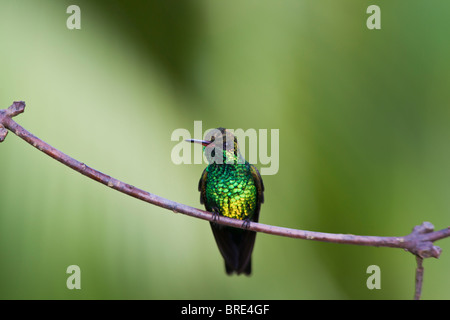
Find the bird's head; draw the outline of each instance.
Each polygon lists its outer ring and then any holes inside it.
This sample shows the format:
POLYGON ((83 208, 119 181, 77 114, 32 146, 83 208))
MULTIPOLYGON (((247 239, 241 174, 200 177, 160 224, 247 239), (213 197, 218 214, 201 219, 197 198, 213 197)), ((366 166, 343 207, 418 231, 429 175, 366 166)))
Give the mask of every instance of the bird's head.
POLYGON ((188 142, 201 144, 203 146, 203 150, 207 159, 209 164, 241 164, 246 162, 240 153, 237 139, 231 131, 227 129, 223 128, 217 128, 209 131, 206 135, 205 140, 191 139, 185 140, 188 142))

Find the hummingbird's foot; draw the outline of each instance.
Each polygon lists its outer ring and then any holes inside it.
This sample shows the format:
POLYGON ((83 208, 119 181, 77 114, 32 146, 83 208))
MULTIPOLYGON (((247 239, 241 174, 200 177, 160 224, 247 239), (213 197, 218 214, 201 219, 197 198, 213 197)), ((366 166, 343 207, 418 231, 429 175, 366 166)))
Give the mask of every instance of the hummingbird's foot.
POLYGON ((217 221, 219 221, 220 213, 219 214, 219 209, 217 207, 213 207, 211 211, 213 215, 213 219, 212 222, 215 223, 217 221))
POLYGON ((250 225, 251 220, 247 218, 243 221, 242 227, 245 229, 247 229, 251 226, 250 225))

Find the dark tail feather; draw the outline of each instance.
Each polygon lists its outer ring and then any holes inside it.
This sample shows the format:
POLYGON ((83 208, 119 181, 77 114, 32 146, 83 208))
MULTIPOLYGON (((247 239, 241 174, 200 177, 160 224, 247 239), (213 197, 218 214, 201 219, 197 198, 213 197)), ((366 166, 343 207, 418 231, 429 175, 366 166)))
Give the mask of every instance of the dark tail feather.
POLYGON ((243 272, 244 272, 244 274, 248 276, 251 275, 251 257, 250 260, 248 262, 247 266, 243 272))
POLYGON ((231 275, 236 272, 237 276, 238 275, 242 273, 248 276, 251 275, 251 259, 250 259, 247 264, 244 270, 240 272, 235 268, 232 267, 225 262, 225 268, 227 275, 231 275))
POLYGON ((227 275, 232 275, 234 272, 235 271, 233 267, 229 266, 225 260, 225 268, 227 275))
POLYGON ((225 269, 227 274, 230 275, 234 273, 239 274, 243 273, 247 275, 251 275, 251 257, 255 240, 256 234, 255 232, 217 225, 211 222, 211 227, 218 247, 225 261, 225 269))

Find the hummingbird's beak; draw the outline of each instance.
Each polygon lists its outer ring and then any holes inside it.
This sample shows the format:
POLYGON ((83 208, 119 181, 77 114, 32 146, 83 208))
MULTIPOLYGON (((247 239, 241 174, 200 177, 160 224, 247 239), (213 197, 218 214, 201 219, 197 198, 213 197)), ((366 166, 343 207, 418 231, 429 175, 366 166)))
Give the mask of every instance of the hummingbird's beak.
POLYGON ((188 139, 184 140, 187 142, 196 143, 202 144, 204 146, 208 146, 211 142, 212 141, 208 141, 196 139, 188 139))

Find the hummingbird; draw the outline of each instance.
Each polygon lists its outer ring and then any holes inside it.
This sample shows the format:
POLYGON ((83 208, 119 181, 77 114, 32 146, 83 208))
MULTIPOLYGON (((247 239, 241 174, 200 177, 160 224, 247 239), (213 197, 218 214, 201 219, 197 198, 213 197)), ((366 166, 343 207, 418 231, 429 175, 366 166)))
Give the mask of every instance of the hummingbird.
POLYGON ((189 139, 185 141, 201 144, 209 165, 203 170, 198 186, 200 193, 200 203, 205 205, 206 210, 213 213, 214 221, 210 223, 214 237, 220 252, 225 262, 225 270, 228 275, 235 273, 240 274, 251 275, 251 257, 255 241, 256 232, 222 225, 215 223, 221 216, 242 220, 245 228, 251 221, 258 222, 261 205, 264 201, 264 185, 260 174, 256 167, 245 160, 240 153, 237 139, 230 130, 223 128, 218 128, 210 131, 207 135, 208 140, 189 139))

